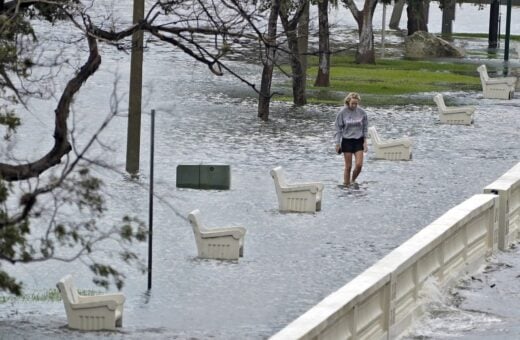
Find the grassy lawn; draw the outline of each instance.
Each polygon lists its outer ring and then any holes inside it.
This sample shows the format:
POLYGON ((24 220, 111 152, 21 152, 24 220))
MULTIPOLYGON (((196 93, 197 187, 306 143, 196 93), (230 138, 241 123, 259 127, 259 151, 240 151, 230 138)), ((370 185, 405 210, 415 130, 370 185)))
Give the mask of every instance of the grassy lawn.
MULTIPOLYGON (((429 61, 394 59, 378 59, 376 65, 361 65, 354 62, 353 56, 344 55, 340 56, 336 55, 331 58, 331 86, 327 88, 313 87, 314 78, 317 73, 318 58, 309 58, 307 93, 309 103, 324 103, 339 104, 347 92, 356 91, 362 95, 364 105, 382 106, 391 105, 400 105, 410 103, 422 104, 426 103, 431 104, 433 103, 430 97, 422 99, 416 97, 412 98, 408 95, 428 92, 457 91, 477 91, 481 90, 480 80, 474 64, 440 61, 429 61)), ((290 93, 291 85, 288 81, 283 87, 287 96, 277 97, 277 100, 292 100, 290 93)))
MULTIPOLYGON (((5 295, 0 296, 0 305, 3 304, 17 302, 52 302, 61 301, 61 295, 57 289, 53 288, 47 290, 25 294, 21 296, 5 295)), ((102 294, 105 292, 93 290, 81 290, 81 289, 77 291, 80 295, 84 295, 89 296, 102 294)))

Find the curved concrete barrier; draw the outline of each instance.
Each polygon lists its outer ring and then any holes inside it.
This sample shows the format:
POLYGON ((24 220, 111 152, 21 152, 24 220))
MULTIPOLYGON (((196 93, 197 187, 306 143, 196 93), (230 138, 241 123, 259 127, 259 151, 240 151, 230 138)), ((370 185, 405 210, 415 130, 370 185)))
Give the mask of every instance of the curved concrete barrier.
POLYGON ((519 163, 495 181, 484 188, 484 193, 491 193, 499 195, 499 212, 498 245, 499 249, 506 250, 515 241, 519 238, 520 232, 520 163, 519 163))
POLYGON ((330 295, 270 338, 272 340, 301 339, 391 339, 402 333, 411 324, 413 317, 422 313, 420 293, 425 286, 426 281, 433 278, 442 288, 452 285, 464 275, 475 271, 483 264, 486 257, 499 248, 505 249, 520 236, 520 162, 518 164, 484 189, 484 194, 477 194, 448 211, 416 234, 371 267, 338 290, 330 295))

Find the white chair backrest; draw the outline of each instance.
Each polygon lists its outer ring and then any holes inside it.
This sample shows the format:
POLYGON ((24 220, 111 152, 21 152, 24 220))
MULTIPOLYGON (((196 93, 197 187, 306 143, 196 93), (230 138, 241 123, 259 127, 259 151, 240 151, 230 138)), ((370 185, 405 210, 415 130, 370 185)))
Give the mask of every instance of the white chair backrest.
POLYGON ((199 239, 201 235, 201 229, 203 229, 203 228, 200 221, 200 211, 199 209, 195 209, 188 215, 188 219, 192 227, 194 234, 197 239, 199 239))
POLYGON ((446 110, 446 106, 444 101, 443 98, 442 94, 436 94, 433 99, 436 104, 437 104, 438 108, 442 111, 446 110))
POLYGON ((79 295, 73 281, 72 275, 68 274, 59 281, 57 285, 58 290, 59 290, 63 300, 65 304, 75 303, 79 302, 79 295))
POLYGON ((372 126, 368 128, 369 135, 370 135, 372 139, 374 144, 376 144, 376 145, 381 143, 381 141, 377 132, 376 128, 373 126, 372 126))
POLYGON ((479 72, 481 80, 483 80, 485 82, 489 80, 489 78, 486 65, 483 64, 478 67, 477 70, 479 72))
POLYGON ((285 187, 286 185, 285 177, 283 172, 283 168, 280 166, 273 168, 270 173, 273 179, 274 179, 275 185, 277 188, 278 190, 278 187, 285 187))

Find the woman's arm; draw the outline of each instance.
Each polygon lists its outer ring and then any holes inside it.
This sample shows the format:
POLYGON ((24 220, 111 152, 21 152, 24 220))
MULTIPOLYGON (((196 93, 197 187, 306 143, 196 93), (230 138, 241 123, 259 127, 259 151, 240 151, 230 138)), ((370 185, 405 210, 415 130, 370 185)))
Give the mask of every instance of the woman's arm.
POLYGON ((363 136, 365 137, 365 141, 368 136, 368 120, 366 111, 363 110, 363 118, 362 122, 363 130, 363 136))
POLYGON ((335 124, 335 129, 334 140, 336 145, 340 145, 342 137, 342 134, 344 126, 343 120, 343 116, 342 114, 343 110, 340 110, 337 115, 336 117, 335 124))

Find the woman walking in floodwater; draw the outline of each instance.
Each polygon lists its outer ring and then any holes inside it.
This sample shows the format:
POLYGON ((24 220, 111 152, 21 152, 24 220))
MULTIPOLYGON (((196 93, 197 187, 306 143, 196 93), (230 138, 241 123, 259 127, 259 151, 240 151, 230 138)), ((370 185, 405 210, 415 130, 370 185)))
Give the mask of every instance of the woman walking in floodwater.
POLYGON ((343 184, 346 186, 357 185, 355 182, 362 169, 364 153, 368 151, 367 143, 366 139, 368 135, 368 121, 366 112, 358 106, 361 98, 358 93, 352 92, 347 95, 344 101, 345 105, 337 114, 335 124, 335 147, 338 154, 343 153, 345 163, 343 184), (352 173, 352 160, 354 154, 355 160, 355 166, 352 173))

